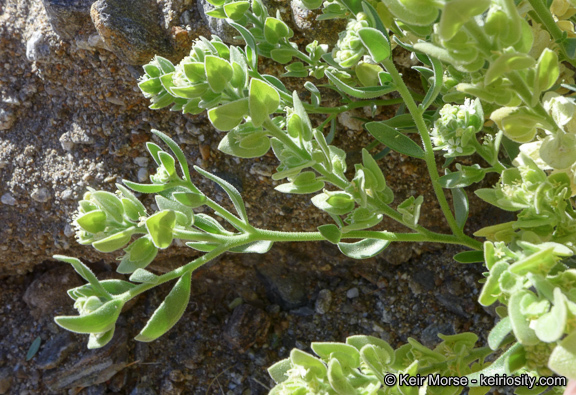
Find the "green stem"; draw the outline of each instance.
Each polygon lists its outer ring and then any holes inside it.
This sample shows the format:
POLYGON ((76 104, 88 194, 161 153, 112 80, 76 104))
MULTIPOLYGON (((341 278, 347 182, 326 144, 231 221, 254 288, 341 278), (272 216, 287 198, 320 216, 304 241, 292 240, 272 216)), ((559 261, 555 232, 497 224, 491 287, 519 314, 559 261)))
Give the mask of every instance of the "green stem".
POLYGON ((552 117, 548 113, 544 108, 540 102, 535 106, 531 106, 532 97, 532 93, 530 89, 527 85, 524 78, 520 75, 521 74, 517 71, 506 73, 506 77, 512 82, 517 93, 525 104, 534 110, 537 114, 545 119, 553 128, 560 129, 552 117))
POLYGON ((422 116, 422 112, 417 106, 401 76, 391 59, 387 59, 381 62, 385 68, 390 74, 397 89, 404 101, 406 106, 413 117, 422 140, 424 146, 425 158, 433 188, 441 208, 450 228, 455 235, 463 237, 464 233, 458 226, 450 208, 443 190, 438 181, 440 177, 436 165, 432 143, 427 127, 422 116))
POLYGON ((243 231, 248 232, 252 231, 254 228, 250 225, 245 223, 226 209, 211 199, 207 197, 206 201, 204 204, 212 209, 225 219, 236 228, 243 231))

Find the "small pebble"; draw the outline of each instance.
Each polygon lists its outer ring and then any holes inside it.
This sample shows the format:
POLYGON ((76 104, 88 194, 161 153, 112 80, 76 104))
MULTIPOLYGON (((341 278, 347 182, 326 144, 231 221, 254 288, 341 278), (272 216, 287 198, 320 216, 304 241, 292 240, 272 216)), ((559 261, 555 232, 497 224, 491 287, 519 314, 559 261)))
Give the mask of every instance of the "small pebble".
POLYGON ((36 201, 42 203, 43 203, 47 202, 50 198, 50 194, 47 188, 38 188, 40 189, 35 189, 31 194, 31 198, 36 201))
POLYGON ((359 296, 359 291, 357 287, 355 287, 350 289, 349 289, 346 294, 349 299, 351 299, 355 298, 359 296))
POLYGON ((324 314, 328 312, 330 308, 332 301, 332 293, 329 289, 324 289, 319 292, 318 297, 315 304, 315 309, 316 313, 320 314, 324 314))
POLYGON ((16 200, 11 194, 7 193, 3 195, 2 196, 0 199, 1 202, 6 205, 14 206, 17 202, 16 200))
POLYGON ((137 175, 139 183, 140 182, 146 182, 148 179, 148 170, 145 168, 139 168, 137 175))

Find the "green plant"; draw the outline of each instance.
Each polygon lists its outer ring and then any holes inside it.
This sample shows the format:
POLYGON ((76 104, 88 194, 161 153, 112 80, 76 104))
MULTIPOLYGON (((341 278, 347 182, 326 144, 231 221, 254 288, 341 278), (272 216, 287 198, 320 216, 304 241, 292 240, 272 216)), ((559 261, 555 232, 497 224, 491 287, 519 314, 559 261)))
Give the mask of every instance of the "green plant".
MULTIPOLYGON (((488 347, 475 347, 478 337, 470 332, 447 337, 432 351, 415 340, 395 350, 382 340, 367 336, 350 337, 346 343, 313 343, 312 348, 319 358, 297 350, 269 370, 277 385, 271 393, 371 394, 376 393, 456 393, 467 385, 474 394, 486 393, 489 389, 480 378, 484 376, 513 375, 539 380, 554 373, 576 380, 576 272, 572 256, 576 251, 576 216, 572 196, 576 194, 576 104, 571 95, 576 43, 573 23, 576 6, 572 1, 454 0, 360 0, 304 1, 306 8, 322 8, 320 19, 345 18, 349 21, 333 50, 315 41, 301 50, 289 40, 294 34, 278 15, 272 18, 261 1, 211 0, 213 17, 226 18, 247 43, 245 49, 226 45, 217 37, 197 40, 189 56, 176 65, 158 56, 147 66, 139 85, 155 109, 171 106, 171 110, 194 114, 206 111, 214 128, 227 133, 218 146, 225 153, 243 158, 260 157, 272 149, 280 164, 272 179, 287 181, 275 188, 281 193, 314 194, 312 204, 329 214, 335 223, 321 225, 316 232, 282 232, 260 229, 251 225, 240 193, 227 182, 195 166, 195 171, 223 187, 236 209, 232 213, 201 192, 194 184, 182 150, 165 134, 153 131, 166 145, 170 152, 151 142, 146 145, 158 167, 148 185, 124 181, 116 193, 90 190, 81 202, 75 222, 79 242, 107 253, 128 246, 117 270, 130 275, 129 281, 97 279, 77 258, 55 257, 70 263, 89 284, 68 291, 81 315, 55 318, 57 323, 68 330, 90 334, 89 348, 101 347, 112 338, 116 321, 125 302, 157 285, 176 279, 176 284, 136 339, 150 342, 165 333, 178 321, 188 304, 192 271, 224 252, 266 253, 274 242, 326 240, 337 245, 342 253, 357 260, 377 255, 392 242, 436 242, 460 245, 469 249, 454 256, 461 263, 484 262, 487 271, 479 301, 484 307, 498 302, 497 311, 501 319, 490 333, 488 347), (423 198, 413 196, 392 208, 394 196, 376 160, 390 149, 425 162, 434 191, 451 232, 447 235, 431 231, 418 224, 423 198), (345 151, 331 144, 337 114, 361 107, 373 108, 402 103, 408 111, 387 120, 366 122, 365 128, 375 140, 351 172, 346 169, 345 151), (463 232, 468 216, 468 199, 463 189, 481 181, 489 173, 498 173, 500 179, 494 187, 474 191, 480 198, 504 210, 517 212, 517 220, 484 228, 474 236, 487 238, 483 244, 463 232), (290 93, 279 78, 258 72, 259 55, 287 65, 284 77, 326 78, 329 84, 321 86, 340 93, 343 105, 323 108, 321 90, 310 80, 304 84, 312 100, 304 103, 296 92, 290 93), (176 238, 206 255, 160 277, 145 269, 160 249, 168 248, 176 238), (390 57, 395 45, 411 51, 423 65, 413 67, 419 72, 426 93, 423 97, 410 90, 390 57), (370 231, 385 215, 405 226, 408 232, 370 231), (150 215, 130 190, 156 195, 157 212, 150 215), (483 160, 469 167, 455 162, 458 157, 478 154, 483 160), (435 162, 435 150, 446 157, 445 174, 440 176, 435 162), (193 211, 203 204, 229 225, 223 226, 215 217, 193 211), (325 121, 314 128, 308 114, 325 114, 325 121), (388 148, 375 157, 369 152, 380 142, 388 148), (396 91, 402 99, 380 100, 380 96, 396 91), (434 373, 451 379, 447 382, 435 382, 434 373), (422 146, 409 137, 408 133, 418 133, 422 146), (453 207, 448 204, 447 189, 452 195, 453 207), (321 131, 331 124, 328 137, 321 131)), ((548 388, 520 385, 518 394, 540 393, 548 388)))

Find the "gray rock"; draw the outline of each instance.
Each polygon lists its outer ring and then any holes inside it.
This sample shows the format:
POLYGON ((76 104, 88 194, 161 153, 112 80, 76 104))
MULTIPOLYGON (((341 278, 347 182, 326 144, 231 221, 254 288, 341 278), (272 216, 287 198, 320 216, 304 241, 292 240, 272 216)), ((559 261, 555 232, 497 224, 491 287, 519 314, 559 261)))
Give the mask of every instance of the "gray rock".
POLYGON ((235 349, 241 352, 245 351, 258 341, 266 337, 270 324, 270 320, 267 314, 263 310, 251 305, 243 304, 235 308, 228 322, 224 331, 224 339, 235 349))
POLYGON ((10 389, 11 385, 12 385, 13 375, 12 369, 8 367, 0 369, 0 394, 7 394, 10 389))
POLYGON ((36 365, 43 370, 55 368, 63 362, 68 355, 77 348, 78 344, 72 340, 71 332, 63 331, 46 342, 36 359, 36 365))
POLYGON ((73 39, 82 31, 89 31, 94 32, 94 27, 91 21, 90 14, 90 7, 95 0, 42 0, 50 24, 55 32, 63 39, 73 39))
POLYGON ((0 199, 1 203, 7 205, 12 206, 16 205, 17 202, 15 198, 9 193, 4 193, 0 199))
POLYGON ((356 287, 349 289, 346 294, 346 296, 350 299, 357 298, 359 295, 359 289, 356 287))
POLYGON ((48 36, 42 31, 35 31, 28 40, 26 44, 26 56, 29 61, 41 62, 48 63, 52 62, 52 53, 51 47, 48 36))
POLYGON ((108 381, 128 364, 127 334, 122 328, 116 327, 116 332, 111 342, 102 348, 94 350, 87 350, 85 353, 77 355, 76 358, 68 359, 66 363, 54 369, 47 371, 43 377, 43 381, 50 390, 61 392, 62 390, 80 387, 88 387, 97 385, 108 381))
POLYGON ((51 196, 51 195, 47 188, 37 188, 32 191, 31 195, 30 195, 33 200, 40 203, 44 203, 50 200, 51 196))
POLYGON ((60 309, 64 306, 71 305, 73 302, 66 293, 68 289, 82 285, 78 277, 72 268, 63 263, 59 263, 52 269, 44 273, 31 283, 26 290, 23 299, 30 309, 33 316, 38 319, 52 317, 56 309, 60 309))
POLYGON ((271 264, 257 266, 258 273, 266 288, 268 297, 272 302, 277 304, 287 310, 291 310, 303 306, 308 300, 305 289, 301 280, 293 273, 284 271, 279 265, 271 264))
POLYGON ((170 57, 173 51, 173 47, 169 35, 160 25, 162 17, 154 0, 144 0, 136 2, 129 0, 97 0, 91 6, 91 17, 95 27, 104 42, 120 59, 129 64, 140 65, 147 63, 156 55, 170 57))
POLYGON ((155 395, 158 393, 152 388, 146 384, 138 384, 130 393, 130 395, 155 395))

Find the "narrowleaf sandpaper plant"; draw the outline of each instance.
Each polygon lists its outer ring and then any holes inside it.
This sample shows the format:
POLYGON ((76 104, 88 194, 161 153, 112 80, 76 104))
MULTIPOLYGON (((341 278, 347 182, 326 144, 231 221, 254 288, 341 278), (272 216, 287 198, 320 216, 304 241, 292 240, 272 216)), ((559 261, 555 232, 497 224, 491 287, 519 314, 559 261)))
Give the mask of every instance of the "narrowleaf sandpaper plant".
MULTIPOLYGON (((149 185, 125 181, 116 194, 89 189, 80 202, 75 222, 78 240, 106 253, 125 248, 117 272, 130 275, 129 281, 97 279, 77 258, 55 257, 70 263, 89 284, 68 291, 80 315, 56 317, 57 324, 71 331, 89 334, 88 348, 98 348, 110 341, 123 304, 158 284, 175 280, 175 285, 135 340, 154 341, 176 324, 189 302, 192 271, 223 253, 266 253, 274 242, 326 240, 337 245, 343 254, 359 260, 377 255, 392 242, 429 242, 455 244, 469 249, 453 257, 460 263, 483 263, 487 269, 479 301, 484 307, 496 303, 501 318, 489 335, 487 347, 476 347, 478 336, 468 332, 446 337, 432 350, 413 339, 396 350, 383 340, 368 336, 352 336, 343 343, 312 343, 316 357, 296 349, 268 370, 277 384, 272 394, 455 394, 470 386, 469 393, 479 395, 490 390, 474 381, 481 376, 526 374, 537 379, 555 374, 576 380, 576 214, 573 197, 576 193, 576 103, 572 96, 576 46, 576 0, 327 0, 303 0, 308 9, 322 8, 318 19, 345 18, 348 22, 334 49, 314 41, 302 50, 290 40, 294 33, 277 15, 271 17, 261 1, 208 0, 214 7, 209 16, 227 19, 247 44, 244 48, 226 45, 217 37, 197 39, 188 57, 176 65, 158 56, 145 67, 139 86, 154 110, 170 106, 172 111, 195 114, 207 111, 212 126, 226 133, 219 146, 221 152, 243 158, 258 158, 272 149, 280 164, 272 179, 285 181, 275 189, 289 194, 312 194, 312 204, 329 214, 334 222, 320 226, 317 232, 282 232, 256 228, 250 222, 240 193, 226 181, 195 166, 196 172, 220 185, 235 206, 232 213, 196 188, 182 150, 165 133, 154 131, 168 149, 150 142, 146 145, 158 168, 149 185), (418 224, 423 197, 412 196, 393 208, 394 193, 377 162, 388 149, 423 161, 451 233, 436 233, 418 224), (349 179, 344 150, 331 144, 338 114, 365 106, 372 109, 400 103, 409 111, 387 120, 365 122, 365 130, 387 150, 374 156, 365 148, 349 179), (465 189, 481 181, 490 172, 501 177, 494 187, 474 190, 481 199, 504 210, 518 213, 515 221, 488 226, 474 235, 485 239, 484 243, 463 233, 469 210, 465 189), (320 89, 311 81, 305 82, 311 101, 303 103, 297 92, 289 92, 279 77, 259 73, 258 57, 267 57, 286 66, 285 78, 321 78, 343 98, 340 107, 323 107, 320 89), (146 270, 160 249, 168 248, 176 238, 205 255, 169 273, 158 275, 146 270), (395 45, 408 49, 422 64, 414 67, 420 74, 426 96, 415 95, 405 83, 390 56, 395 45), (433 374, 466 378, 445 388, 428 382, 411 388, 389 378, 433 374), (370 230, 386 216, 407 227, 406 233, 370 230), (154 194, 158 211, 150 215, 132 192, 154 194), (464 166, 456 158, 478 154, 483 162, 464 166), (446 157, 445 175, 438 174, 434 154, 446 157), (314 126, 308 114, 325 114, 325 122, 314 126), (384 100, 381 96, 396 91, 401 99, 384 100), (193 211, 205 205, 214 216, 193 211), (406 136, 418 132, 422 145, 406 136), (331 132, 325 137, 323 131, 329 124, 331 132), (445 196, 452 193, 452 208, 445 196), (215 216, 231 225, 223 227, 215 216)), ((562 393, 562 387, 517 387, 517 394, 562 393)))

